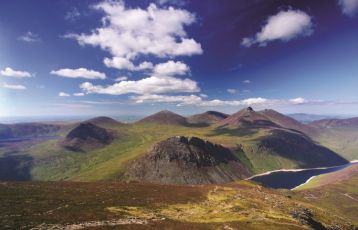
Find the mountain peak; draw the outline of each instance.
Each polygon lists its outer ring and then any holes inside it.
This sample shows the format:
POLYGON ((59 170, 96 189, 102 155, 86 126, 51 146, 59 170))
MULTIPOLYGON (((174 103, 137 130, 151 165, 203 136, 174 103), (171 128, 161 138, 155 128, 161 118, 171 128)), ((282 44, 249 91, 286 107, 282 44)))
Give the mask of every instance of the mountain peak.
POLYGON ((193 115, 189 117, 187 117, 187 121, 191 124, 197 124, 210 125, 218 122, 228 117, 229 115, 220 112, 214 111, 206 111, 206 112, 199 114, 193 115))
POLYGON ((108 144, 113 140, 113 135, 109 131, 105 129, 88 122, 83 122, 69 132, 66 137, 62 144, 64 147, 74 151, 82 151, 88 148, 92 148, 108 144))
POLYGON ((162 110, 164 111, 161 111, 146 117, 139 121, 139 123, 143 123, 145 122, 162 124, 177 125, 187 125, 186 118, 171 111, 167 110, 162 110))
POLYGON ((195 137, 179 136, 175 136, 162 141, 158 143, 144 156, 133 163, 125 177, 130 180, 168 184, 200 184, 223 183, 233 181, 248 176, 250 173, 242 166, 240 161, 233 155, 231 151, 223 146, 195 137))

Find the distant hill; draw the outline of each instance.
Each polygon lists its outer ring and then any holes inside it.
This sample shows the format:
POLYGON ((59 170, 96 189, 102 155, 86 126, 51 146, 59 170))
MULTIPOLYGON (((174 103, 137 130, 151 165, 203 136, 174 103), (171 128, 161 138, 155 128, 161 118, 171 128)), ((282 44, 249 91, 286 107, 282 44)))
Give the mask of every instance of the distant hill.
POLYGON ((358 117, 353 117, 355 118, 341 119, 325 119, 312 122, 309 124, 312 126, 320 128, 358 128, 358 117))
POLYGON ((273 122, 284 128, 296 130, 304 133, 308 135, 314 134, 316 131, 314 128, 307 125, 303 124, 296 120, 288 116, 271 109, 266 109, 258 112, 262 114, 268 118, 273 122))
POLYGON ((4 124, 0 124, 0 139, 14 138, 35 137, 47 136, 56 135, 57 133, 62 127, 61 125, 50 124, 36 123, 18 123, 16 124, 10 124, 6 125, 4 124))
POLYGON ((218 126, 235 126, 245 128, 250 127, 250 128, 271 127, 278 127, 280 126, 269 119, 269 118, 259 112, 254 111, 251 107, 248 107, 237 112, 217 123, 218 126))
POLYGON ((85 123, 89 123, 93 124, 97 126, 101 126, 108 127, 115 126, 123 123, 120 122, 109 117, 101 116, 100 117, 96 117, 88 120, 83 122, 85 123))
POLYGON ((187 123, 186 118, 182 116, 167 110, 164 110, 159 112, 144 118, 137 122, 140 123, 153 123, 171 125, 187 125, 187 123))
POLYGON ((227 114, 215 111, 207 111, 207 112, 199 114, 198 114, 188 117, 187 118, 188 123, 192 124, 196 124, 209 125, 216 123, 228 117, 229 115, 227 114))
POLYGON ((271 155, 275 155, 281 158, 289 160, 294 163, 298 165, 298 168, 303 168, 326 167, 341 165, 348 163, 348 161, 331 150, 318 144, 313 141, 306 135, 295 132, 289 132, 285 130, 274 129, 270 131, 270 135, 266 135, 259 138, 259 145, 258 143, 257 148, 256 154, 264 153, 268 153, 271 155))
POLYGON ((339 118, 338 116, 320 115, 315 114, 299 113, 296 113, 292 114, 288 114, 287 116, 291 117, 296 120, 302 123, 307 124, 314 121, 319 120, 326 119, 330 119, 339 118))
POLYGON ((75 151, 86 151, 87 149, 91 149, 103 146, 109 144, 114 138, 114 134, 105 129, 95 125, 91 123, 86 122, 80 124, 69 132, 66 137, 62 142, 62 146, 70 150, 75 151))
POLYGON ((209 142, 196 137, 191 137, 177 136, 165 140, 158 143, 144 156, 136 160, 134 164, 128 170, 125 177, 130 180, 159 183, 164 184, 200 184, 223 183, 246 177, 251 174, 242 165, 240 161, 234 156, 230 150, 220 145, 209 142))

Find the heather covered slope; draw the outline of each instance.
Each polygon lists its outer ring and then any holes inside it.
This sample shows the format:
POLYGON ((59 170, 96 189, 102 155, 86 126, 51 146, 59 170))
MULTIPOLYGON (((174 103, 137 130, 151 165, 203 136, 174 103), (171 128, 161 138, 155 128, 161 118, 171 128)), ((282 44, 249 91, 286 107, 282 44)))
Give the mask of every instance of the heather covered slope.
POLYGON ((258 112, 262 114, 268 118, 273 122, 287 129, 291 129, 294 130, 299 131, 307 135, 312 135, 316 133, 317 131, 316 129, 308 125, 303 124, 296 120, 288 116, 271 109, 266 109, 258 112))
MULTIPOLYGON (((344 215, 331 208, 322 209, 320 205, 314 204, 309 200, 301 201, 301 195, 294 192, 267 189, 253 183, 245 181, 239 181, 234 183, 221 185, 182 186, 108 182, 83 183, 75 182, 41 182, 19 183, 0 183, 0 194, 1 198, 0 212, 3 216, 0 220, 0 226, 6 226, 10 229, 20 229, 21 227, 41 229, 73 229, 77 228, 94 229, 212 229, 239 229, 256 230, 260 229, 287 230, 310 229, 335 229, 350 230, 354 228, 350 220, 344 215)), ((351 209, 352 213, 357 209, 351 209)))
POLYGON ((319 205, 323 208, 334 211, 339 214, 344 216, 352 222, 357 226, 358 224, 358 188, 357 190, 358 182, 358 164, 354 164, 342 170, 336 172, 325 174, 315 177, 308 183, 302 186, 298 187, 299 192, 300 196, 300 200, 305 202, 309 202, 315 205, 319 205))
POLYGON ((280 126, 269 119, 269 118, 259 112, 254 111, 251 107, 247 107, 249 108, 243 109, 221 121, 216 124, 218 126, 233 126, 243 128, 252 128, 271 127, 278 127, 280 126))
POLYGON ((223 183, 232 181, 250 176, 249 170, 245 168, 232 152, 223 146, 195 137, 176 136, 169 138, 158 143, 145 155, 137 159, 125 174, 125 179, 143 182, 148 182, 166 184, 212 184, 223 183))

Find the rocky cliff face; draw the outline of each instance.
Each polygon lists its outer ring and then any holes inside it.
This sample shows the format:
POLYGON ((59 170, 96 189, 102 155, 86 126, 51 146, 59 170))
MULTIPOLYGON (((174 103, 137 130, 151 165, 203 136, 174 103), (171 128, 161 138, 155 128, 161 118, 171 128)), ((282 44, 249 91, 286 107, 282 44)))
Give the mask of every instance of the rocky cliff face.
POLYGON ((246 177, 250 175, 248 171, 233 154, 230 150, 220 145, 209 142, 196 137, 190 137, 176 136, 157 143, 146 155, 136 160, 126 173, 124 177, 128 180, 166 184, 200 184, 223 183, 246 177))

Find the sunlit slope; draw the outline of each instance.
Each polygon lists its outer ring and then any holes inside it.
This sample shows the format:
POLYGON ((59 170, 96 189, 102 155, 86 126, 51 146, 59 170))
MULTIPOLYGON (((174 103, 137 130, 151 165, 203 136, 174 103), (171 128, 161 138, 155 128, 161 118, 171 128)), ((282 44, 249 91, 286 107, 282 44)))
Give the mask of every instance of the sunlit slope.
POLYGON ((306 152, 306 146, 316 146, 308 140, 303 140, 303 145, 300 141, 292 156, 292 150, 290 147, 292 140, 296 140, 299 134, 289 131, 282 131, 283 133, 273 134, 271 129, 261 128, 252 128, 218 127, 214 126, 208 127, 190 127, 179 125, 161 125, 154 123, 139 122, 141 123, 122 125, 124 124, 112 125, 111 129, 117 133, 120 137, 104 147, 85 152, 74 152, 66 150, 59 145, 59 140, 51 140, 34 146, 25 151, 35 159, 31 172, 32 179, 37 180, 58 180, 62 179, 69 180, 89 181, 111 179, 119 179, 133 160, 147 152, 155 143, 173 136, 193 136, 205 139, 215 143, 221 144, 231 149, 239 160, 254 174, 270 170, 285 168, 297 168, 335 165, 346 162, 332 153, 328 153, 334 157, 329 162, 327 157, 322 153, 328 150, 318 153, 311 152, 305 155, 298 149, 302 146, 306 152), (277 141, 271 139, 278 136, 280 142, 276 144, 277 141), (285 137, 289 134, 289 138, 285 137), (279 149, 276 145, 280 145, 279 149))
POLYGON ((331 210, 334 210, 344 216, 348 218, 357 225, 358 223, 358 164, 356 164, 339 171, 326 174, 315 177, 306 184, 301 186, 297 189, 302 197, 301 200, 315 204, 331 210))

